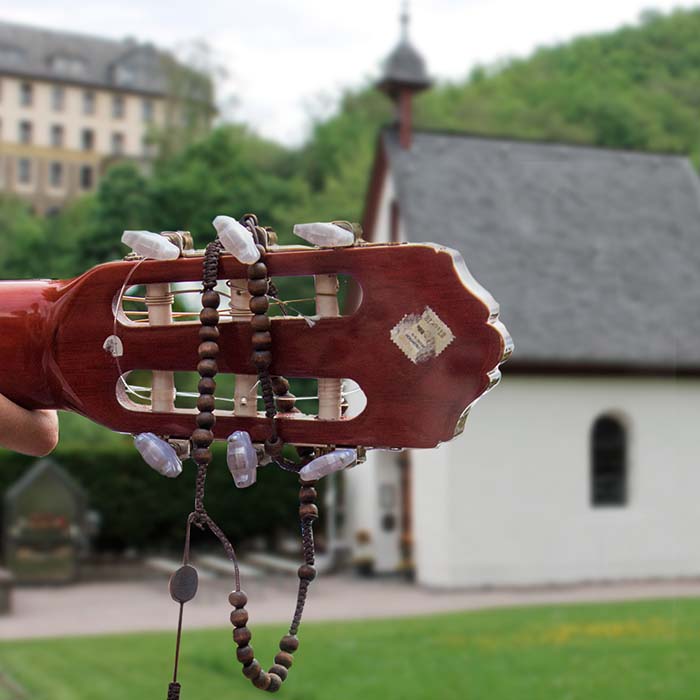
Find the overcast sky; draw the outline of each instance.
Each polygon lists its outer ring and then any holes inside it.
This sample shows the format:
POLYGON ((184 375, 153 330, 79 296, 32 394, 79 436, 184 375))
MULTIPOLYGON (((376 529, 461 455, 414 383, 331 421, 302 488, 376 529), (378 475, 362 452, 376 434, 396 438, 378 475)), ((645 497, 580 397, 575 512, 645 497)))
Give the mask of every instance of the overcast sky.
MULTIPOLYGON (((400 0, 354 0, 344 3, 327 0, 246 0, 125 0, 102 2, 39 0, 26 0, 2 3, 0 19, 119 38, 130 36, 176 50, 198 39, 206 39, 219 63, 227 68, 229 76, 218 88, 225 114, 248 122, 263 134, 289 144, 300 143, 308 132, 311 115, 330 110, 343 87, 358 85, 378 74, 381 61, 397 41, 400 0), (229 108, 231 95, 239 104, 229 108)), ((426 58, 431 75, 441 80, 464 77, 473 65, 505 57, 526 55, 535 47, 559 42, 580 34, 606 30, 635 21, 642 10, 650 8, 665 10, 699 3, 680 0, 488 0, 412 0, 411 5, 411 37, 426 58)))

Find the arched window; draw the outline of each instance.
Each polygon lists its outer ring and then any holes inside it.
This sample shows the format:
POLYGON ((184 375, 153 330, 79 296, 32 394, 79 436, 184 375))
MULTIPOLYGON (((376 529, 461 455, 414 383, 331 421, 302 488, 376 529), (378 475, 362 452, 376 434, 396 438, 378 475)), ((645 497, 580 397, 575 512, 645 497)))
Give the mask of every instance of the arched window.
POLYGON ((591 435, 591 498, 593 506, 624 506, 627 501, 627 436, 625 427, 619 419, 609 415, 599 417, 594 423, 591 435))

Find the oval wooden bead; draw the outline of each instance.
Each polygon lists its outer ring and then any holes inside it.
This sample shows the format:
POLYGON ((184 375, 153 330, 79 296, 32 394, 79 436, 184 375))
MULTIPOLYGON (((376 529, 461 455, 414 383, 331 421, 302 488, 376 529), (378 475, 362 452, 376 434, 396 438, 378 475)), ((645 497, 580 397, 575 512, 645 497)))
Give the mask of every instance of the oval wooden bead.
POLYGON ((174 572, 169 581, 169 591, 172 599, 179 603, 183 603, 187 602, 195 597, 198 587, 198 575, 196 569, 189 565, 184 565, 174 572))
POLYGON ((274 663, 280 665, 288 669, 293 665, 293 658, 291 654, 285 651, 279 651, 274 658, 274 663))
POLYGON ((219 352, 219 347, 218 343, 211 341, 205 341, 199 344, 198 351, 198 355, 200 359, 212 359, 216 358, 219 352))
POLYGON ((273 456, 277 456, 282 452, 284 445, 283 441, 278 436, 276 440, 270 438, 266 439, 264 445, 266 453, 273 456))
POLYGON ((252 355, 252 361, 254 365, 257 369, 265 369, 269 367, 272 361, 272 356, 270 351, 264 350, 259 351, 255 350, 252 355))
POLYGON ((294 635, 286 635, 281 638, 279 643, 279 647, 282 651, 287 652, 291 654, 298 649, 299 643, 298 638, 294 635))
POLYGON ((247 596, 244 591, 234 591, 229 594, 228 599, 230 604, 235 607, 240 609, 244 607, 247 603, 247 596))
POLYGON ((301 503, 312 503, 316 500, 318 495, 316 489, 310 486, 302 486, 299 491, 299 499, 301 503))
POLYGON ((266 691, 270 684, 270 680, 269 676, 265 671, 261 670, 257 677, 253 678, 252 681, 253 685, 258 688, 266 691))
POLYGON ((220 295, 216 291, 212 290, 206 290, 202 295, 201 303, 203 307, 217 309, 220 303, 220 295))
POLYGON ((204 377, 199 380, 198 387, 198 394, 214 394, 216 389, 216 381, 212 378, 208 377, 204 377))
POLYGON ((272 342, 272 340, 270 332, 265 331, 263 332, 253 332, 251 340, 252 345, 255 350, 261 350, 270 349, 272 342))
POLYGON ((266 295, 268 291, 269 284, 267 279, 250 279, 247 286, 250 294, 254 296, 259 296, 266 295))
POLYGON ((193 432, 191 437, 192 443, 198 447, 208 447, 214 439, 213 433, 209 430, 201 428, 196 428, 193 432))
POLYGON ((210 429, 214 427, 216 419, 213 413, 207 411, 200 413, 196 416, 196 422, 199 428, 210 429))
POLYGON ((290 387, 289 382, 285 377, 279 375, 271 377, 271 381, 274 393, 279 396, 283 395, 289 392, 290 387))
POLYGON ((269 305, 269 301, 267 296, 255 296, 250 299, 249 306, 251 313, 256 314, 264 314, 268 311, 269 305))
POLYGON ((236 654, 238 661, 244 664, 250 663, 254 658, 254 651, 252 647, 248 645, 240 647, 236 650, 236 654))
POLYGON ((251 326, 253 331, 258 332, 262 332, 267 331, 271 328, 271 323, 270 318, 266 315, 262 314, 258 314, 253 316, 251 320, 251 326))
POLYGON ((282 683, 282 679, 276 674, 271 672, 267 674, 270 681, 266 689, 269 692, 277 692, 281 687, 282 683))
POLYGON ((200 315, 200 322, 205 326, 216 326, 219 322, 219 314, 217 310, 212 308, 206 308, 206 307, 201 310, 200 315))
POLYGON ((245 677, 251 680, 257 677, 260 673, 262 669, 261 665, 257 659, 253 659, 249 664, 244 665, 242 672, 245 677))
POLYGON ((211 395, 204 395, 197 398, 197 407, 198 411, 203 412, 213 412, 215 408, 215 398, 211 395))
POLYGON ((262 257, 263 257, 267 254, 267 250, 263 244, 257 243, 256 246, 261 256, 262 257))
POLYGON ((213 377, 217 374, 218 370, 218 366, 215 360, 211 359, 204 359, 199 362, 197 366, 197 370, 200 376, 207 377, 213 377))
POLYGON ((242 646, 247 645, 250 641, 252 637, 250 630, 246 627, 238 627, 233 630, 233 637, 234 641, 237 645, 242 646))
POLYGON ((282 681, 286 680, 287 676, 288 676, 288 672, 287 668, 282 665, 278 664, 274 664, 268 671, 270 674, 274 674, 278 676, 282 681))
POLYGON ((249 279, 261 279, 267 277, 268 272, 265 263, 259 261, 248 266, 247 275, 249 279))
POLYGON ((212 458, 211 450, 205 447, 197 447, 191 451, 191 458, 198 464, 206 463, 210 463, 212 458))
POLYGON ((220 335, 218 328, 213 326, 201 326, 199 329, 199 338, 201 342, 210 341, 217 341, 220 335))
POLYGON ((315 567, 309 564, 302 564, 298 569, 298 577, 303 580, 312 581, 316 578, 316 571, 315 567))
POLYGON ((318 509, 316 505, 312 503, 303 503, 299 509, 299 515, 301 519, 306 520, 314 520, 318 518, 318 509))
POLYGON ((288 393, 277 397, 276 400, 277 409, 281 412, 289 412, 293 410, 295 406, 296 401, 296 397, 291 393, 288 393))
POLYGON ((239 608, 232 611, 230 615, 230 620, 232 624, 236 627, 245 627, 248 621, 249 617, 248 612, 243 608, 239 608))

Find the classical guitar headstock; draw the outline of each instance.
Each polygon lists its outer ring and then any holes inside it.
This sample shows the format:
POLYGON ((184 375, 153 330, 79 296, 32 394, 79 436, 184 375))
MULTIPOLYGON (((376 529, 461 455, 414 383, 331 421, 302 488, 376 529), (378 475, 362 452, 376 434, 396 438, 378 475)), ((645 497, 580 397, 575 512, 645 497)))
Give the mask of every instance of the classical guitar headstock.
MULTIPOLYGON (((434 446, 460 433, 469 407, 500 379, 499 366, 511 353, 512 343, 498 316, 498 304, 470 275, 459 252, 431 244, 359 244, 332 249, 270 244, 266 263, 271 279, 303 276, 314 279, 315 309, 303 316, 293 315, 294 301, 270 298, 284 313, 271 318, 272 375, 316 380, 318 404, 277 400, 278 424, 283 442, 300 445, 334 445, 401 448, 434 446), (353 280, 360 304, 343 314, 337 299, 338 276, 353 280)), ((198 366, 199 295, 202 277, 202 253, 190 249, 181 236, 182 253, 174 260, 133 259, 101 265, 68 282, 38 282, 23 291, 36 301, 24 321, 35 323, 30 337, 41 386, 32 392, 19 385, 11 363, 0 371, 0 389, 28 405, 51 405, 75 411, 119 432, 150 432, 173 439, 189 439, 197 412, 178 396, 179 373, 191 372, 198 366), (197 306, 188 308, 174 302, 183 294, 194 295, 197 306), (37 328, 48 336, 40 353, 35 346, 37 328)), ((221 291, 218 375, 234 375, 229 396, 217 393, 215 438, 224 439, 235 430, 247 431, 254 442, 263 442, 268 427, 258 399, 260 389, 251 359, 251 330, 246 265, 223 253, 218 270, 221 291)), ((0 307, 4 297, 0 286, 0 307)))

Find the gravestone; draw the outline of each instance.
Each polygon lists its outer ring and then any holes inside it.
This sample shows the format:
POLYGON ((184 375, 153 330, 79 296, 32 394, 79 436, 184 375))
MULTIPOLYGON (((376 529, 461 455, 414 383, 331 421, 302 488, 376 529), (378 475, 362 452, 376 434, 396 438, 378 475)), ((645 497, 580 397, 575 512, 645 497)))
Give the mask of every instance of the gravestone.
POLYGON ((77 577, 79 557, 86 544, 86 498, 83 490, 68 473, 52 460, 44 459, 39 461, 7 491, 4 501, 4 540, 5 566, 13 573, 16 583, 64 583, 72 581, 77 577))

